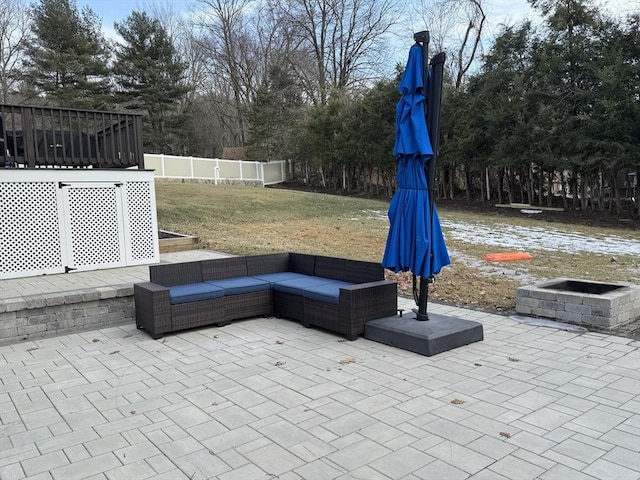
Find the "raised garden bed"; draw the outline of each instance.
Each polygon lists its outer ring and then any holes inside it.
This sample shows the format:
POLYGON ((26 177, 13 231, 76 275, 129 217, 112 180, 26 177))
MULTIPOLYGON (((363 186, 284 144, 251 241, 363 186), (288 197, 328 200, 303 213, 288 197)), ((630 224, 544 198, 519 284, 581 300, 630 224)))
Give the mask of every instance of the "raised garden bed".
POLYGON ((163 230, 159 230, 158 234, 159 242, 159 247, 160 253, 167 253, 181 251, 192 250, 198 248, 199 239, 197 237, 163 230))

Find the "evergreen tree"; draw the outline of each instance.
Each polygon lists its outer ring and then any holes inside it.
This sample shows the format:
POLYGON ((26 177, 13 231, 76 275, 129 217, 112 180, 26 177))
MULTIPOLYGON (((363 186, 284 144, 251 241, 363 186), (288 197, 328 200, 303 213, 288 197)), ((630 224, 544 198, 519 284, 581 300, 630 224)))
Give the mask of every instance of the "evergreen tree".
POLYGON ((287 158, 290 139, 296 123, 292 120, 297 117, 302 107, 302 100, 300 91, 294 79, 287 71, 280 67, 274 66, 270 70, 264 83, 257 91, 253 102, 248 110, 249 132, 249 140, 247 144, 247 152, 250 158, 267 160, 287 158))
POLYGON ((109 73, 107 44, 101 32, 100 20, 91 9, 86 8, 79 12, 73 0, 41 0, 33 9, 33 38, 28 47, 25 68, 27 80, 37 92, 45 97, 47 102, 61 107, 78 108, 103 109, 109 105, 109 73))
POLYGON ((181 146, 186 136, 183 131, 185 120, 179 108, 181 100, 190 89, 183 81, 186 65, 179 60, 176 50, 168 33, 159 20, 149 17, 146 13, 135 11, 122 23, 115 23, 115 29, 123 39, 117 50, 114 70, 119 88, 120 97, 126 108, 141 111, 144 115, 144 134, 145 150, 162 153, 181 153, 181 146))

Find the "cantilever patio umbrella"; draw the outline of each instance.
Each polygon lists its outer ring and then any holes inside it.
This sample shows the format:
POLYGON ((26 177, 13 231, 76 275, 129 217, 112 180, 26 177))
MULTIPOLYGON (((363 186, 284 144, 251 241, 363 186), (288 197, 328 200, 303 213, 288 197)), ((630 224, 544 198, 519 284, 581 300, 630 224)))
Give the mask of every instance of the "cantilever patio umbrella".
MULTIPOLYGON (((406 68, 399 86, 402 97, 397 106, 396 129, 396 140, 393 153, 397 161, 397 190, 391 201, 388 213, 390 227, 382 263, 385 268, 398 272, 410 271, 421 279, 420 286, 420 299, 416 298, 419 308, 416 312, 418 320, 427 320, 426 305, 428 283, 433 282, 433 276, 441 271, 442 267, 450 263, 437 212, 432 199, 426 172, 429 162, 436 162, 437 149, 432 148, 426 117, 428 113, 435 118, 439 116, 439 112, 427 112, 425 108, 425 94, 429 86, 428 70, 425 66, 428 39, 411 47, 406 68)), ((439 110, 439 100, 432 105, 439 110)), ((435 168, 429 168, 431 175, 435 174, 435 168)))

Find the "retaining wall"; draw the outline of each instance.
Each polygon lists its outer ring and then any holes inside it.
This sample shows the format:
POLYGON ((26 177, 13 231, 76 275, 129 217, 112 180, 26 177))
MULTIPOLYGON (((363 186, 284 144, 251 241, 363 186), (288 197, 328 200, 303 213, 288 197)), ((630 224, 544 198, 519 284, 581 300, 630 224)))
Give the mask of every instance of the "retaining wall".
POLYGON ((135 313, 133 291, 133 286, 129 284, 84 289, 80 290, 42 294, 7 299, 0 301, 0 345, 71 333, 75 333, 79 331, 135 323, 135 313))

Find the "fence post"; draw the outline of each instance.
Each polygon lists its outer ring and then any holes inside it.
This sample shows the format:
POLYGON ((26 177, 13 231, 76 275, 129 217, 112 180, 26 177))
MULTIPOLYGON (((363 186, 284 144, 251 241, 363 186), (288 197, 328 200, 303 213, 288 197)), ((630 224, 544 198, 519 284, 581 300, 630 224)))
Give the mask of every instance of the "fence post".
POLYGON ((190 163, 190 178, 193 179, 194 177, 194 167, 193 156, 191 156, 189 157, 190 163))
MULTIPOLYGON (((263 188, 265 184, 264 169, 264 162, 260 162, 256 161, 256 166, 258 167, 259 164, 260 168, 260 172, 259 173, 261 177, 260 179, 262 182, 262 184, 263 188)), ((258 174, 258 169, 257 167, 256 170, 258 174)))

